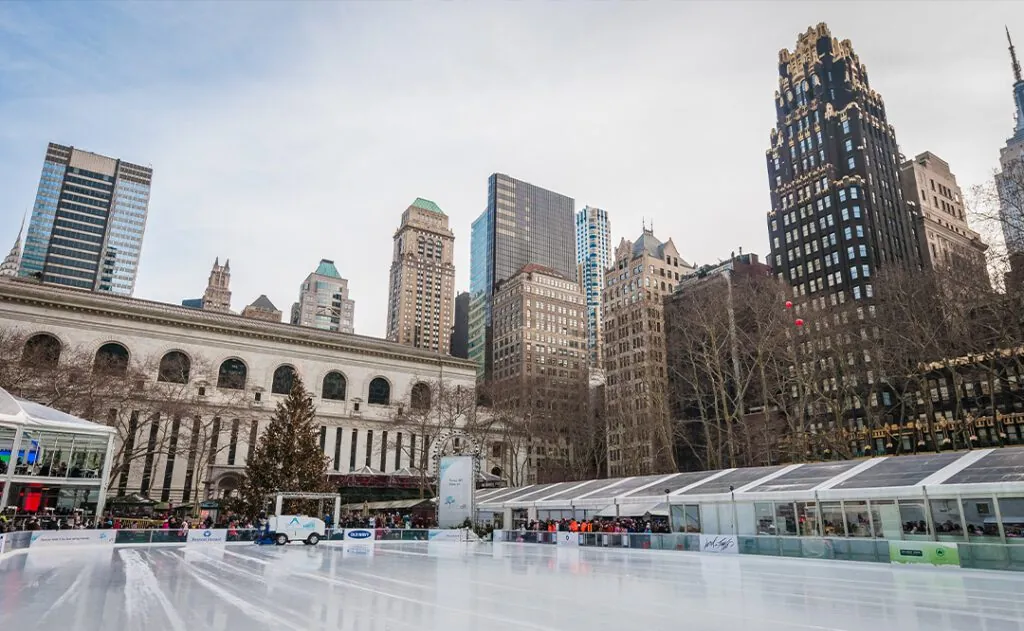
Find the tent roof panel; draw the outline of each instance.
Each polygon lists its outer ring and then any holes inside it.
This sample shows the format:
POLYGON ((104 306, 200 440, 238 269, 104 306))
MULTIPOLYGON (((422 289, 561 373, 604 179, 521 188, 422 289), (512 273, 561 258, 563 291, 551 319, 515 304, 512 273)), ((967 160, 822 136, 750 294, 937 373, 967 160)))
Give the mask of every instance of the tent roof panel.
POLYGON ((719 477, 699 485, 680 494, 684 496, 702 494, 729 493, 731 485, 734 490, 763 478, 783 468, 782 466, 768 466, 764 467, 757 467, 737 469, 719 477))
POLYGON ((850 460, 846 461, 804 464, 773 479, 764 482, 746 490, 750 492, 781 492, 810 490, 858 465, 859 461, 850 460))
POLYGON ((628 494, 629 498, 650 497, 663 497, 666 492, 671 493, 690 485, 694 484, 715 474, 718 471, 703 471, 699 472, 686 472, 677 474, 664 482, 650 487, 634 491, 628 494))
POLYGON ((1004 449, 1006 450, 993 451, 949 478, 942 484, 964 484, 1010 482, 1024 482, 1024 449, 1016 448, 1004 449))
POLYGON ((852 489, 914 486, 929 476, 964 456, 964 452, 949 452, 945 453, 910 456, 897 456, 888 458, 874 466, 836 485, 832 489, 852 489))

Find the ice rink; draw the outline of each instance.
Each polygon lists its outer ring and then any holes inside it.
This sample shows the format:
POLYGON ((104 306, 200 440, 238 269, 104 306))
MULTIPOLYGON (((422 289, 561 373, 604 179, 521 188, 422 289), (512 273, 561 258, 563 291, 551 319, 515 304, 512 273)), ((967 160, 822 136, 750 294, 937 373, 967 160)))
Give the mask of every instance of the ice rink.
POLYGON ((1024 631, 1024 576, 1005 573, 894 567, 882 565, 634 550, 569 549, 527 544, 389 543, 375 545, 262 547, 254 545, 200 548, 40 549, 0 560, 0 629, 148 630, 153 631, 324 629, 368 630, 499 630, 573 631, 657 629, 772 631, 785 629, 830 630, 1024 631))

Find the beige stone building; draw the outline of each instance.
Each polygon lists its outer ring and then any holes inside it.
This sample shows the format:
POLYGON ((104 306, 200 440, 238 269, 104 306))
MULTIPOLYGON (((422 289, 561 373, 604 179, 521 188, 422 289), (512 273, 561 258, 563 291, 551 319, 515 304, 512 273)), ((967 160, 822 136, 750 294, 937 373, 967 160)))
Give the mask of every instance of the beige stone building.
POLYGON ((435 203, 418 197, 403 213, 400 225, 394 236, 394 250, 390 276, 387 339, 410 346, 434 351, 446 355, 450 353, 451 337, 454 314, 454 267, 453 260, 454 234, 449 228, 449 219, 435 203))
POLYGON ((587 409, 587 356, 586 305, 582 286, 552 269, 529 263, 509 279, 498 284, 492 301, 493 361, 492 395, 495 405, 514 411, 526 428, 531 440, 526 444, 530 468, 537 476, 523 483, 560 481, 570 469, 573 425, 579 414, 587 409))
MULTIPOLYGON (((156 500, 180 503, 232 494, 242 481, 245 465, 280 400, 285 398, 296 375, 301 377, 314 400, 322 450, 328 458, 328 474, 346 474, 368 466, 388 474, 412 466, 433 473, 435 450, 446 448, 437 428, 429 423, 398 423, 417 397, 413 394, 442 381, 449 390, 474 389, 476 376, 473 363, 373 338, 258 320, 235 315, 13 279, 0 279, 0 349, 16 356, 3 358, 10 367, 24 365, 27 356, 58 370, 80 370, 82 358, 133 381, 147 395, 118 401, 133 408, 117 410, 119 450, 140 456, 111 481, 111 494, 140 493, 156 500), (145 406, 147 399, 173 398, 175 406, 145 406)), ((501 476, 510 465, 489 455, 504 453, 502 432, 490 429, 462 436, 479 450, 482 470, 501 476)), ((456 435, 467 419, 461 416, 442 429, 456 435)), ((111 423, 105 407, 94 420, 111 423)), ((419 405, 433 406, 430 395, 418 397, 419 405)))
POLYGON ((984 273, 986 244, 982 242, 980 235, 969 227, 965 214, 962 192, 947 162, 928 151, 900 164, 900 175, 904 198, 908 203, 913 203, 920 216, 922 261, 933 268, 948 267, 959 268, 969 266, 984 273))
POLYGON ((654 236, 653 231, 645 228, 636 242, 623 239, 615 250, 613 266, 606 271, 602 299, 608 462, 610 476, 641 475, 674 470, 673 444, 667 406, 667 374, 663 301, 673 290, 681 278, 695 270, 681 257, 671 239, 663 243, 654 236))
POLYGON ((248 305, 242 310, 241 315, 247 318, 279 323, 281 323, 282 313, 269 299, 264 293, 258 297, 254 302, 248 305))

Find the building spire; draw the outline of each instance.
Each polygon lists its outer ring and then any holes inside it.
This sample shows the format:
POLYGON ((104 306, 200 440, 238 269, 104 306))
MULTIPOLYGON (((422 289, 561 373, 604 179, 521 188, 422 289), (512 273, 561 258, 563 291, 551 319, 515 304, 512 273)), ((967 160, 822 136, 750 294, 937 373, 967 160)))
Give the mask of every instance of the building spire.
POLYGON ((1011 58, 1014 75, 1015 83, 1018 83, 1022 81, 1022 74, 1021 67, 1016 55, 1015 48, 1012 41, 1008 27, 1005 27, 1011 58))
POLYGON ((17 276, 20 264, 21 256, 21 246, 25 220, 24 214, 16 240, 10 252, 0 265, 0 277, 13 277, 17 276))

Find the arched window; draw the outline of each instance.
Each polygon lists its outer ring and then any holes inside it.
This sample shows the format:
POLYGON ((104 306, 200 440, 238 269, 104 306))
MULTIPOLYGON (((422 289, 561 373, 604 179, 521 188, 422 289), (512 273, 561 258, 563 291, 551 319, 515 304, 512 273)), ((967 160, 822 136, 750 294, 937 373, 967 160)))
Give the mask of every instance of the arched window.
POLYGON ((420 381, 414 385, 411 392, 410 403, 411 409, 418 410, 428 410, 431 405, 431 393, 429 385, 420 381))
POLYGON ((219 367, 217 386, 219 388, 241 390, 245 388, 247 379, 247 366, 239 359, 232 358, 224 361, 219 367))
POLYGON ((115 376, 126 376, 129 362, 129 353, 126 347, 119 343, 112 342, 103 345, 97 351, 94 362, 94 372, 102 375, 115 376))
POLYGON ((61 342, 55 337, 46 333, 35 335, 28 339, 24 346, 21 361, 21 365, 32 368, 55 368, 59 361, 62 349, 61 342))
POLYGON ((184 384, 189 383, 191 363, 189 358, 185 353, 178 351, 170 351, 163 356, 160 362, 157 380, 161 382, 184 384))
POLYGON ((275 371, 273 376, 271 392, 275 394, 290 394, 293 385, 295 376, 295 370, 292 366, 286 365, 281 365, 275 371))
POLYGON ((339 372, 330 372, 324 377, 322 385, 322 399, 337 400, 343 401, 346 397, 346 389, 347 383, 345 377, 339 372))
POLYGON ((381 377, 377 377, 370 382, 368 396, 368 404, 390 405, 390 385, 388 381, 381 377))

